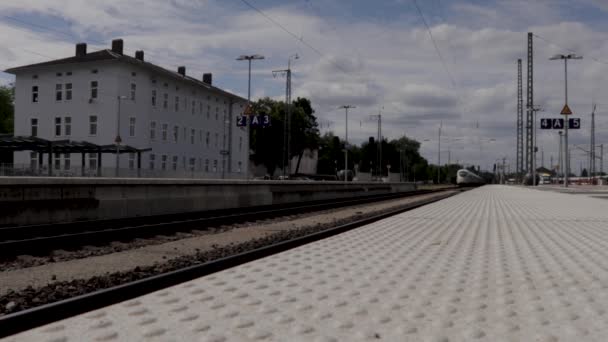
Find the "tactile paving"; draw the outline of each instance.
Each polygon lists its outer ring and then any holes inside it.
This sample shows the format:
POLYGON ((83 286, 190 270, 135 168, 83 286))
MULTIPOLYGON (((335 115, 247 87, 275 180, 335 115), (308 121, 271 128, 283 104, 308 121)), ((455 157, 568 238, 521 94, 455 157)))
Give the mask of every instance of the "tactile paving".
POLYGON ((10 337, 10 341, 215 341, 571 341, 607 341, 608 331, 608 201, 506 186, 486 186, 352 231, 138 298, 10 337))

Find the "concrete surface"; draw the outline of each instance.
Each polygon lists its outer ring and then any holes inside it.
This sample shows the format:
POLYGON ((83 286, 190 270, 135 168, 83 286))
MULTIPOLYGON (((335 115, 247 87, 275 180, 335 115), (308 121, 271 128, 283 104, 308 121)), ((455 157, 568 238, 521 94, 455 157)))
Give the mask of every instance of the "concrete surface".
POLYGON ((120 179, 86 178, 0 177, 0 225, 20 225, 143 216, 246 207, 251 206, 284 204, 294 202, 343 198, 415 190, 415 184, 399 183, 359 183, 296 181, 283 182, 279 181, 233 181, 177 179, 120 179))
POLYGON ((155 340, 198 341, 586 341, 605 341, 608 331, 608 202, 594 198, 505 186, 486 186, 352 231, 173 287, 14 336, 9 341, 155 340))

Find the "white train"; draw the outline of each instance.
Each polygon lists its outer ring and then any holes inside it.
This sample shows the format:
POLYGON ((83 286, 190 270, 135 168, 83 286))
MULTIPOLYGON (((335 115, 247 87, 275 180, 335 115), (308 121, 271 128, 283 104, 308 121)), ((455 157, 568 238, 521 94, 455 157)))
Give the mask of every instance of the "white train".
POLYGON ((481 177, 474 173, 466 169, 461 169, 457 171, 457 177, 456 181, 457 185, 462 186, 479 186, 485 184, 485 180, 481 177))

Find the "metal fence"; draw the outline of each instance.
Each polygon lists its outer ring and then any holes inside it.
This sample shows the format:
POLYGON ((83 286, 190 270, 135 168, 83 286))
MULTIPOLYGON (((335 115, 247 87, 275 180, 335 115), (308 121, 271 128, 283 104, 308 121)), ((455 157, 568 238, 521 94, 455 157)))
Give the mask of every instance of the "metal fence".
POLYGON ((174 170, 151 169, 138 169, 120 168, 117 173, 117 169, 112 167, 92 168, 84 168, 77 166, 66 168, 62 165, 62 167, 55 167, 49 172, 48 165, 41 166, 26 164, 0 164, 0 176, 43 177, 99 177, 142 178, 172 178, 195 179, 245 179, 247 174, 239 172, 230 172, 218 170, 217 172, 207 172, 189 169, 182 169, 178 168, 174 170))

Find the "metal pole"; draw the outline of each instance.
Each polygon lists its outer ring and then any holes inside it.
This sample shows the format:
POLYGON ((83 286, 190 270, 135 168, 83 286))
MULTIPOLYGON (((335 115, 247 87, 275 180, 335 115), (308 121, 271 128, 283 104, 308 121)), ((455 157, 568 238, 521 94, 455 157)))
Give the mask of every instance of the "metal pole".
POLYGON ((603 144, 600 144, 600 155, 601 153, 600 160, 600 172, 603 177, 604 170, 603 167, 604 166, 603 161, 604 152, 603 151, 603 144))
POLYGON ((345 184, 347 181, 348 159, 348 112, 349 106, 345 106, 345 158, 344 179, 345 184))
POLYGON ((537 111, 533 108, 531 108, 533 117, 532 131, 533 133, 533 148, 532 153, 533 151, 532 166, 532 184, 533 186, 537 185, 536 178, 536 170, 537 148, 536 127, 536 115, 537 111))
MULTIPOLYGON (((250 128, 249 115, 247 115, 245 119, 247 139, 246 150, 245 176, 247 180, 249 177, 249 171, 250 167, 249 163, 250 155, 249 157, 250 149, 250 128)), ((252 60, 248 58, 248 92, 247 105, 246 109, 250 107, 251 80, 251 66, 252 60)))
POLYGON ((559 131, 559 153, 558 157, 559 173, 561 173, 562 179, 563 181, 563 167, 564 169, 563 160, 563 153, 562 134, 563 134, 562 131, 559 131))
POLYGON ((117 124, 117 128, 116 147, 116 160, 115 173, 115 177, 119 177, 119 164, 120 158, 119 160, 120 150, 120 124, 121 104, 121 96, 118 96, 117 99, 118 103, 117 124))
POLYGON ((441 129, 442 123, 440 123, 440 126, 438 132, 438 163, 437 180, 437 184, 440 184, 440 171, 441 167, 440 160, 441 142, 441 129))
MULTIPOLYGON (((570 168, 570 164, 568 146, 568 129, 569 123, 568 116, 564 119, 565 125, 565 152, 565 170, 564 187, 568 187, 568 181, 570 168)), ((565 73, 565 104, 568 105, 568 86, 567 67, 567 63, 568 59, 564 57, 565 73)))

